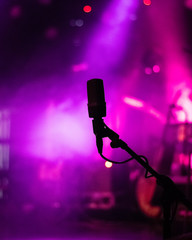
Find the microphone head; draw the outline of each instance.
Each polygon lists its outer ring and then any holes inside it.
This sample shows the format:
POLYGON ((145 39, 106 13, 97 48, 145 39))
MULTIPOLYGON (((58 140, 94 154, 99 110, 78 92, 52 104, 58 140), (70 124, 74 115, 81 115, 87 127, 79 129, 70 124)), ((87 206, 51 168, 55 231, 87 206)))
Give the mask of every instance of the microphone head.
POLYGON ((88 104, 88 109, 89 117, 92 118, 101 118, 106 116, 106 104, 105 100, 104 91, 103 80, 101 79, 92 79, 88 81, 87 82, 87 86, 88 104))

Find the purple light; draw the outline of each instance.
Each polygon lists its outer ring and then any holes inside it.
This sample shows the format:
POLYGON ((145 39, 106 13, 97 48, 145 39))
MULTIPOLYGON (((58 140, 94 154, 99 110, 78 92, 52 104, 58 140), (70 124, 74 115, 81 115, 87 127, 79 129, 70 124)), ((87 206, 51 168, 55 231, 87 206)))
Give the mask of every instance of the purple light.
POLYGON ((137 19, 137 18, 136 14, 130 14, 129 18, 130 18, 131 21, 136 21, 137 19))
POLYGON ((29 153, 34 156, 44 158, 49 160, 53 160, 62 157, 68 159, 74 158, 75 155, 89 156, 93 151, 93 147, 95 143, 94 137, 92 133, 91 124, 87 116, 86 109, 84 109, 85 103, 81 106, 76 106, 72 109, 68 110, 63 109, 64 105, 56 106, 54 104, 50 104, 46 111, 35 125, 32 130, 30 134, 30 141, 27 148, 29 153))
POLYGON ((127 46, 129 42, 129 39, 127 39, 127 34, 129 31, 130 25, 133 21, 129 18, 135 13, 138 6, 138 0, 132 0, 128 1, 124 0, 113 0, 104 12, 102 16, 101 23, 98 28, 97 32, 93 36, 92 41, 90 41, 90 46, 88 49, 86 59, 89 63, 90 66, 93 66, 94 70, 97 65, 96 73, 98 70, 106 72, 113 65, 118 63, 118 62, 124 54, 124 51, 127 46))

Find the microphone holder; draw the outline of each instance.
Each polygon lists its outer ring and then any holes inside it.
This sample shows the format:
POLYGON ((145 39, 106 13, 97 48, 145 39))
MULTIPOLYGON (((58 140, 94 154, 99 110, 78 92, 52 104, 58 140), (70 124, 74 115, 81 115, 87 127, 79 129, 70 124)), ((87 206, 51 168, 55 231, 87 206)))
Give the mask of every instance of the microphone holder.
POLYGON ((109 128, 104 122, 102 118, 98 119, 93 119, 93 126, 94 132, 96 136, 98 150, 101 155, 102 155, 102 138, 107 137, 111 140, 111 144, 110 144, 112 148, 120 148, 124 150, 130 155, 142 166, 152 175, 149 176, 152 176, 156 178, 156 180, 157 184, 163 188, 162 204, 163 212, 163 239, 167 239, 171 237, 171 230, 172 216, 171 211, 172 213, 172 207, 174 203, 180 202, 190 210, 192 210, 192 204, 185 196, 176 186, 174 182, 167 176, 166 175, 162 175, 157 172, 145 161, 130 148, 125 142, 120 139, 119 140, 119 135, 109 128))

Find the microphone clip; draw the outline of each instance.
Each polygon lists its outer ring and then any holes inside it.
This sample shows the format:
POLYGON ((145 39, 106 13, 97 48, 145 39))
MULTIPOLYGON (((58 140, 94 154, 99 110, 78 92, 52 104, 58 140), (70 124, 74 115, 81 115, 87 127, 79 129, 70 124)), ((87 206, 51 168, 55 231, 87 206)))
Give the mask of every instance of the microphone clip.
POLYGON ((102 138, 107 137, 113 142, 114 141, 115 143, 118 139, 119 141, 119 135, 109 128, 104 122, 102 118, 95 118, 92 120, 93 126, 93 130, 95 135, 98 137, 102 138))
POLYGON ((99 153, 103 153, 102 152, 103 143, 102 138, 107 137, 111 140, 111 146, 112 148, 116 148, 121 147, 119 143, 119 135, 109 128, 104 122, 102 118, 95 118, 92 120, 93 126, 93 130, 96 137, 97 146, 99 153))

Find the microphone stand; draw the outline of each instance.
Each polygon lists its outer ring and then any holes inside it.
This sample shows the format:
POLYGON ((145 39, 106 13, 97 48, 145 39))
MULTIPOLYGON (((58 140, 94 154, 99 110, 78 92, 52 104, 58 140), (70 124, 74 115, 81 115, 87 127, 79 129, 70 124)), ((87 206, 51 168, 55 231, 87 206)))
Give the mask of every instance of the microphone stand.
POLYGON ((96 136, 96 140, 98 151, 102 157, 102 151, 103 143, 102 138, 107 137, 111 140, 111 144, 110 144, 112 148, 120 148, 124 150, 130 155, 142 166, 146 169, 146 172, 152 174, 149 176, 152 176, 156 178, 156 180, 157 184, 163 188, 162 206, 163 210, 163 239, 167 239, 171 237, 171 230, 172 216, 171 211, 172 213, 172 207, 174 203, 180 202, 184 205, 190 210, 192 210, 192 203, 188 200, 186 198, 184 194, 177 188, 175 184, 168 176, 164 175, 162 175, 157 172, 145 161, 130 148, 125 142, 120 139, 119 140, 119 135, 109 128, 104 122, 102 118, 97 118, 93 119, 93 126, 94 132, 96 136))

